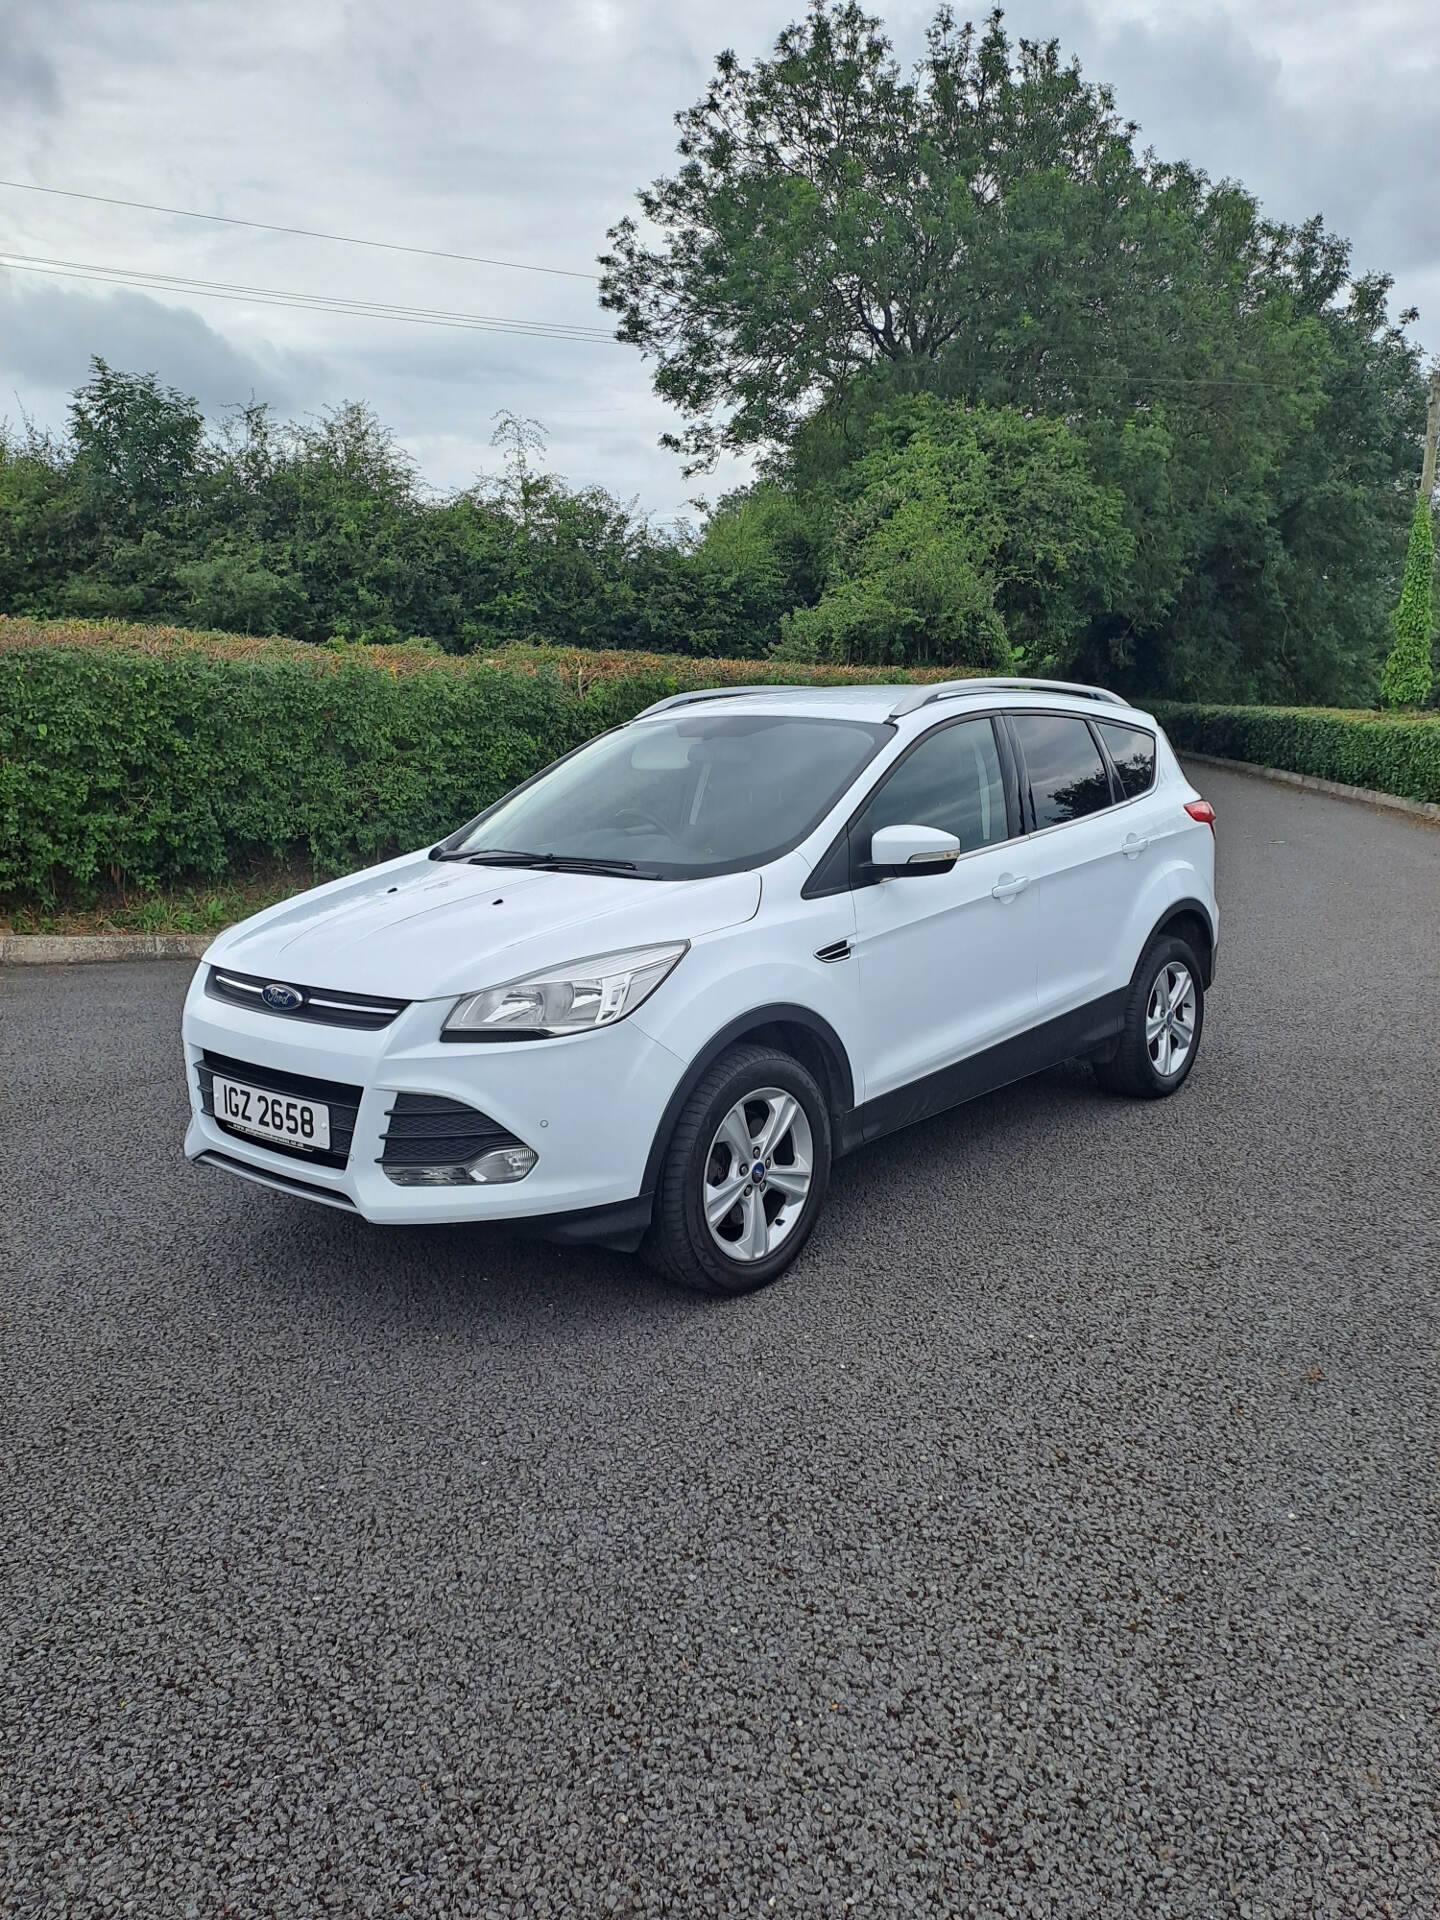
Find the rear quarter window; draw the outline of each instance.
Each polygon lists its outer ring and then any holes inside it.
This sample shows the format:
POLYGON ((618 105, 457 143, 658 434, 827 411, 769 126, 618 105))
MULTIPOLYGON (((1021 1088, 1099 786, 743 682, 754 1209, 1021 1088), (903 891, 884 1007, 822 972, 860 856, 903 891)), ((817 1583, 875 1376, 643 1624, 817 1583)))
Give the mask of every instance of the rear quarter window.
POLYGON ((1037 830, 1087 816, 1112 804, 1110 776, 1086 720, 1065 714, 1012 714, 1010 723, 1021 748, 1037 830))
POLYGON ((1146 730, 1120 723, 1106 721, 1097 723, 1118 777, 1123 798, 1131 799, 1147 791, 1154 784, 1156 767, 1156 737, 1146 730))

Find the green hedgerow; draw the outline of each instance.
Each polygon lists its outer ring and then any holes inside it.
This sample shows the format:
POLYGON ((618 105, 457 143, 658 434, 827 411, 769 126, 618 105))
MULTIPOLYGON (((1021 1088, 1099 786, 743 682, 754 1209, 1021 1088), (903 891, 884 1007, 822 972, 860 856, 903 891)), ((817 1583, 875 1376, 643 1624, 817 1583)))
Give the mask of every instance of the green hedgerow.
POLYGON ((0 621, 0 895, 20 904, 82 902, 103 885, 146 888, 220 879, 263 859, 305 860, 332 871, 357 866, 441 837, 550 761, 672 692, 748 680, 836 682, 870 677, 850 670, 532 649, 459 659, 404 647, 330 649, 144 629, 0 621))
POLYGON ((1159 704, 1154 709, 1176 748, 1309 775, 1364 789, 1431 803, 1440 803, 1440 717, 1306 709, 1159 704))

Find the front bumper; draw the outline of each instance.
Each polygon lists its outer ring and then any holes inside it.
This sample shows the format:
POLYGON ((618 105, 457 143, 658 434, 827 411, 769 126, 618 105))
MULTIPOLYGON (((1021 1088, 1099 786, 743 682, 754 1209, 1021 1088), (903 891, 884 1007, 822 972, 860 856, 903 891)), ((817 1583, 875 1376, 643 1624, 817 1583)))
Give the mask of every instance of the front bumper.
POLYGON ((684 1069, 681 1060, 629 1020, 595 1033, 550 1040, 476 1044, 441 1041, 440 1025, 453 1000, 412 1003, 381 1031, 339 1029, 220 1001, 205 994, 203 963, 187 997, 182 1032, 192 1112, 184 1148, 189 1157, 388 1225, 469 1221, 540 1228, 566 1238, 630 1236, 644 1224, 646 1163, 659 1122, 684 1069), (230 1131, 203 1111, 198 1064, 206 1051, 275 1071, 358 1086, 362 1094, 345 1166, 332 1168, 230 1131), (388 1111, 400 1092, 438 1095, 480 1109, 538 1153, 537 1164, 523 1180, 504 1185, 408 1188, 394 1183, 380 1165, 388 1111))

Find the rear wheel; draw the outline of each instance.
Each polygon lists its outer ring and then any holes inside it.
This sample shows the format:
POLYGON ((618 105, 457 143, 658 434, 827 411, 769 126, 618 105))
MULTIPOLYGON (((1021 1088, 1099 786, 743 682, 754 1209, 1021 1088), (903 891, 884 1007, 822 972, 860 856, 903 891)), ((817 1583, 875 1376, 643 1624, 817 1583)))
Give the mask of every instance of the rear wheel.
POLYGON ((1124 1027, 1112 1057, 1094 1062, 1095 1077, 1108 1090, 1135 1098, 1160 1098, 1177 1091, 1192 1069, 1203 1031, 1204 993, 1199 963, 1189 944, 1175 936, 1163 935, 1149 946, 1134 974, 1126 1002, 1124 1027))
POLYGON ((715 1297, 751 1292, 776 1280, 798 1255, 818 1216, 828 1183, 832 1149, 830 1117, 824 1096, 812 1075, 789 1055, 755 1044, 741 1044, 727 1051, 704 1075, 683 1108, 663 1161, 652 1225, 642 1250, 647 1261, 670 1281, 715 1297))

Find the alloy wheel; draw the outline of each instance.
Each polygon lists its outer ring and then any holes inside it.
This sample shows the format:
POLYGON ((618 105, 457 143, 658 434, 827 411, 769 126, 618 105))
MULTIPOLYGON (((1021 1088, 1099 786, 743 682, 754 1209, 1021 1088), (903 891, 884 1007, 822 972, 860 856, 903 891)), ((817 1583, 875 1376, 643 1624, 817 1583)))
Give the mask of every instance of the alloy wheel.
POLYGON ((767 1087, 748 1093, 731 1107, 717 1127, 706 1158, 701 1199, 710 1236, 728 1258, 746 1263, 765 1259, 785 1241, 802 1216, 814 1176, 813 1141, 810 1123, 798 1098, 783 1089, 767 1087))
POLYGON ((1180 1071, 1194 1044, 1197 1000, 1195 984, 1189 969, 1180 961, 1171 961, 1161 969, 1152 986, 1147 1006, 1146 1023, 1146 1044, 1151 1062, 1157 1074, 1167 1079, 1180 1071))

